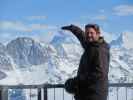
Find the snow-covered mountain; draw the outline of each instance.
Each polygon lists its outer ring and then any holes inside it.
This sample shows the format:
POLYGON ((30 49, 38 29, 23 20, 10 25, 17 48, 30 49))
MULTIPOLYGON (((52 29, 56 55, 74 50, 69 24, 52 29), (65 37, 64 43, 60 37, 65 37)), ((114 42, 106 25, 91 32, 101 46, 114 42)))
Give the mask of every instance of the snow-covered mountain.
POLYGON ((116 40, 112 40, 110 44, 111 47, 117 48, 122 47, 123 41, 123 34, 120 34, 116 40))
POLYGON ((124 32, 123 34, 122 32, 116 40, 112 40, 112 43, 111 41, 110 45, 115 48, 116 47, 117 48, 122 47, 128 49, 133 48, 132 40, 133 38, 133 33, 131 32, 124 32))
POLYGON ((119 82, 133 82, 133 45, 131 44, 132 40, 131 38, 133 37, 133 34, 129 33, 123 33, 115 40, 114 40, 110 43, 111 47, 110 54, 111 52, 111 56, 110 71, 109 75, 110 80, 116 82, 116 81, 119 82), (117 70, 117 74, 113 74, 116 72, 117 70))
POLYGON ((74 35, 62 32, 63 31, 59 31, 58 34, 56 34, 52 41, 49 43, 52 44, 56 49, 59 56, 60 54, 60 57, 68 57, 69 60, 69 58, 72 59, 70 57, 77 55, 75 56, 80 56, 83 50, 82 49, 80 46, 79 42, 76 38, 75 36, 74 38, 74 35))
MULTIPOLYGON (((60 32, 54 36, 53 40, 48 44, 42 43, 40 43, 36 41, 31 38, 25 37, 20 37, 15 39, 8 43, 7 46, 0 44, 0 54, 1 60, 0 58, 1 64, 1 69, 5 69, 3 67, 3 63, 11 66, 14 66, 19 69, 19 74, 24 70, 30 70, 29 74, 28 72, 29 78, 31 74, 38 74, 33 71, 32 72, 33 68, 35 71, 41 69, 42 67, 43 71, 41 72, 46 73, 42 75, 47 75, 48 80, 47 81, 48 82, 58 83, 59 82, 64 82, 66 78, 76 75, 76 73, 80 59, 81 56, 83 52, 83 50, 80 44, 74 35, 69 35, 69 33, 63 33, 61 30, 60 32), (3 60, 4 58, 4 62, 2 62, 3 60), (23 68, 23 70, 20 69, 23 68)), ((110 53, 111 53, 110 67, 109 78, 110 82, 129 82, 133 81, 133 50, 130 44, 130 48, 131 49, 127 48, 128 43, 127 41, 129 37, 128 38, 127 32, 126 34, 122 34, 115 40, 114 40, 110 43, 111 47, 110 53), (113 73, 117 70, 117 74, 113 73)), ((39 80, 34 77, 30 77, 30 81, 26 80, 30 83, 33 83, 32 78, 33 78, 35 84, 36 82, 41 83, 46 81, 43 81, 39 82, 39 80)), ((27 77, 22 74, 21 78, 27 77)), ((23 78, 20 82, 28 84, 27 82, 22 82, 23 78)), ((13 77, 15 73, 11 75, 13 79, 13 77)), ((8 68, 12 68, 12 67, 6 67, 8 68)), ((24 72, 26 76, 26 72, 24 72)), ((13 71, 14 69, 14 67, 13 67, 13 71)), ((17 73, 18 75, 18 70, 17 73)))
POLYGON ((46 55, 44 48, 40 45, 41 44, 37 42, 30 38, 26 37, 22 37, 11 41, 11 42, 7 44, 7 51, 8 53, 13 59, 16 64, 21 67, 25 67, 35 65, 44 64, 42 63, 46 62, 47 57, 47 53, 46 55))
POLYGON ((3 70, 1 69, 6 70, 11 70, 12 68, 11 60, 9 58, 6 51, 6 47, 2 44, 0 42, 0 69, 3 70))
MULTIPOLYGON (((69 33, 63 33, 62 31, 60 32, 54 36, 53 40, 48 44, 40 42, 28 37, 20 37, 13 40, 7 44, 7 46, 0 44, 0 84, 33 84, 52 83, 64 83, 64 82, 67 78, 75 76, 76 74, 80 59, 81 56, 83 52, 83 50, 80 44, 77 39, 73 35, 69 35, 69 33)), ((129 43, 131 43, 131 39, 129 33, 125 33, 120 35, 117 39, 112 41, 110 44, 111 47, 110 52, 111 56, 110 60, 109 77, 109 81, 112 82, 133 82, 133 46, 129 43)))
MULTIPOLYGON (((60 32, 54 36, 53 40, 48 44, 42 43, 40 43, 36 41, 31 38, 25 37, 20 37, 13 40, 7 44, 7 46, 0 44, 0 53, 1 69, 4 69, 3 67, 3 63, 6 65, 5 69, 10 68, 12 68, 12 67, 7 67, 7 65, 14 66, 15 65, 16 68, 20 68, 19 71, 19 75, 23 70, 25 71, 27 70, 31 72, 28 72, 29 78, 31 74, 37 74, 37 71, 36 73, 32 70, 38 71, 36 70, 42 69, 44 74, 42 75, 47 75, 47 82, 54 82, 52 83, 64 82, 66 78, 76 75, 76 73, 80 59, 81 56, 83 52, 83 50, 80 44, 74 35, 69 35, 69 33, 63 33, 61 30, 60 32), (23 69, 22 71, 21 69, 22 67, 23 69), (1 61, 3 61, 4 58, 4 62, 1 61)), ((111 53, 110 67, 109 78, 110 82, 129 82, 133 81, 133 50, 130 45, 130 49, 126 47, 128 46, 128 42, 130 43, 131 41, 127 42, 129 34, 128 33, 124 33, 119 36, 116 40, 114 40, 110 43, 111 47, 110 53, 111 53), (117 74, 113 73, 117 70, 117 74)), ((24 82, 21 80, 22 84, 23 83, 29 84, 26 82, 32 83, 33 81, 31 80, 34 80, 34 83, 41 83, 46 81, 43 81, 39 82, 39 79, 34 79, 36 77, 32 77, 31 76, 30 81, 24 82)), ((19 78, 21 78, 27 77, 26 76, 26 72, 23 72, 25 75, 21 74, 19 78)), ((14 75, 12 73, 12 79, 14 75)), ((15 72, 18 74, 18 71, 15 72)), ((14 69, 14 67, 13 66, 13 71, 14 69)))
POLYGON ((130 50, 121 48, 113 48, 110 50, 111 54, 111 61, 110 65, 109 78, 111 82, 133 82, 133 49, 130 50))
POLYGON ((59 49, 52 41, 53 41, 58 38, 62 38, 58 35, 56 35, 53 39, 51 42, 50 44, 40 43, 36 41, 31 38, 25 37, 20 37, 15 39, 8 43, 4 51, 4 52, 7 51, 6 54, 8 54, 9 58, 9 61, 13 62, 10 64, 13 66, 13 70, 11 71, 5 71, 5 73, 9 76, 1 81, 1 84, 21 84, 39 84, 47 82, 52 83, 60 83, 64 82, 67 78, 72 76, 76 74, 76 70, 78 66, 78 62, 80 58, 80 46, 76 44, 70 43, 71 41, 67 44, 69 42, 65 42, 67 38, 69 39, 69 36, 67 36, 62 40, 64 40, 64 44, 60 42, 58 44, 61 48, 59 49), (75 51, 73 50, 72 49, 73 46, 77 47, 75 51), (62 54, 58 52, 63 51, 65 52, 62 54), (66 54, 66 56, 64 56, 62 55, 66 54), (38 74, 39 75, 41 76, 38 77, 38 74), (37 77, 33 77, 33 76, 37 76, 37 77), (74 56, 77 55, 76 57, 74 56), (68 58, 70 57, 71 59, 68 58), (76 63, 76 67, 75 65, 76 63))

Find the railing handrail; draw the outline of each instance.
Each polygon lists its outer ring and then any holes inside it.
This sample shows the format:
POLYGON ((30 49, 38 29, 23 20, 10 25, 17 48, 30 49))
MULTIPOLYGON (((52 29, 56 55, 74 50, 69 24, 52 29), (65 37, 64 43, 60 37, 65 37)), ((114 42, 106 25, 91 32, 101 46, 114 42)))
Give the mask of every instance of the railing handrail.
POLYGON ((15 89, 19 88, 20 89, 24 89, 37 88, 63 88, 64 86, 64 84, 47 84, 35 85, 37 84, 33 85, 27 85, 20 84, 16 85, 0 85, 0 89, 6 88, 7 89, 15 89))
MULTIPOLYGON (((50 88, 54 88, 54 100, 55 100, 55 88, 64 88, 64 84, 48 84, 34 85, 27 85, 19 84, 17 85, 0 85, 0 100, 8 100, 8 89, 37 89, 38 93, 38 97, 37 95, 38 100, 42 100, 42 88, 43 90, 43 96, 44 100, 48 100, 48 89, 50 88)), ((133 87, 133 83, 109 83, 108 86, 111 87, 117 87, 117 100, 118 100, 119 96, 118 98, 118 87, 126 87, 126 100, 127 100, 127 88, 129 87, 133 87)), ((63 100, 64 100, 64 96, 63 96, 63 100)), ((64 95, 64 91, 63 94, 64 95)))
MULTIPOLYGON (((19 89, 17 88, 21 89, 25 89, 38 88, 64 88, 64 84, 48 84, 34 85, 27 85, 20 84, 16 85, 0 85, 0 89, 5 89, 3 88, 8 89, 19 89)), ((133 83, 109 83, 109 87, 133 87, 133 83)))
POLYGON ((109 87, 133 87, 133 83, 109 83, 109 87))

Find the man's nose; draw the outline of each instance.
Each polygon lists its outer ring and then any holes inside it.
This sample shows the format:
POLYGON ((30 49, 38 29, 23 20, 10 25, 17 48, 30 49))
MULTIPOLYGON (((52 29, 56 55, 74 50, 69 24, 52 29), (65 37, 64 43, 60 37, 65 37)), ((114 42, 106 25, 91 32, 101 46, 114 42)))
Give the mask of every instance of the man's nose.
POLYGON ((92 37, 92 35, 90 34, 88 34, 88 37, 92 37))

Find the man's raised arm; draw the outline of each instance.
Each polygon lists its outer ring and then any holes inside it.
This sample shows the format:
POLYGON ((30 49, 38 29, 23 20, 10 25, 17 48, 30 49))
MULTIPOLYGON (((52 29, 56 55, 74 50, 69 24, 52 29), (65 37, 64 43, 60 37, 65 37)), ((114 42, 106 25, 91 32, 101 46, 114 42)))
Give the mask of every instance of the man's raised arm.
POLYGON ((67 26, 63 26, 62 29, 65 30, 71 31, 79 40, 81 44, 84 49, 86 48, 85 38, 85 34, 83 30, 80 28, 76 26, 71 24, 72 25, 67 26))

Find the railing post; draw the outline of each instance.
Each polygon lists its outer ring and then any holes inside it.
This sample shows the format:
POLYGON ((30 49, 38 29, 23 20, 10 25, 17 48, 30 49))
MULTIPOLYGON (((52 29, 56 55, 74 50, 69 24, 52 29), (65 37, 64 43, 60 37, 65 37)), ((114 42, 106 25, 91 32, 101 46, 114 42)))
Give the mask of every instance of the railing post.
POLYGON ((64 87, 63 89, 63 100, 64 100, 64 87))
POLYGON ((127 86, 126 89, 126 100, 128 100, 127 97, 127 86))
POLYGON ((47 88, 45 86, 44 89, 44 100, 48 100, 47 88))
POLYGON ((38 99, 36 100, 41 100, 41 88, 38 88, 38 99))
POLYGON ((2 89, 0 89, 0 100, 2 100, 2 89))
POLYGON ((0 90, 0 100, 8 100, 8 89, 6 88, 4 88, 0 90))
POLYGON ((117 100, 119 100, 118 92, 119 88, 118 87, 116 88, 117 92, 117 100))

